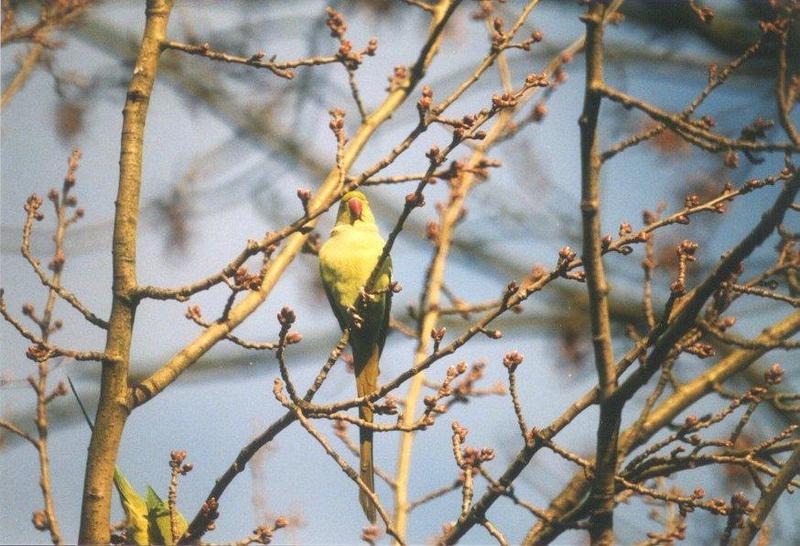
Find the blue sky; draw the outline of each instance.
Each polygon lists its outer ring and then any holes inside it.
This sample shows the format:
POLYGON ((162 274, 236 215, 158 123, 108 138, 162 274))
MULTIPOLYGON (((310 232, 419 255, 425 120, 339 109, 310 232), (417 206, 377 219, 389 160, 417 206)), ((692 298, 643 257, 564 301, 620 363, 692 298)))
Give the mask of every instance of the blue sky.
MULTIPOLYGON (((297 187, 317 188, 321 180, 263 144, 236 134, 229 125, 183 93, 163 75, 157 84, 148 118, 142 196, 144 208, 139 241, 138 274, 141 284, 177 285, 216 272, 250 239, 277 228, 301 212, 294 194, 297 187), (191 195, 187 251, 170 246, 166 221, 155 204, 167 199, 182 179, 191 195)), ((83 151, 75 193, 87 213, 68 246, 64 283, 102 317, 109 313, 111 219, 116 186, 123 93, 118 86, 91 100, 81 133, 65 141, 53 129, 58 102, 50 76, 39 70, 3 112, 1 124, 2 284, 12 311, 29 301, 40 307, 46 295, 23 259, 16 253, 25 197, 60 185, 72 146, 83 151)), ((469 302, 494 298, 514 275, 524 274, 533 263, 553 264, 558 250, 579 230, 578 116, 582 98, 581 57, 568 66, 569 79, 550 100, 547 119, 493 152, 505 165, 468 200, 468 219, 458 228, 461 240, 492 241, 492 250, 509 261, 498 273, 456 247, 446 273, 447 284, 469 302)), ((167 492, 169 450, 184 449, 196 469, 181 482, 179 506, 190 517, 241 447, 284 411, 270 394, 277 373, 274 358, 220 343, 201 363, 205 373, 187 373, 156 399, 137 410, 128 421, 118 463, 136 487, 167 492)), ((357 542, 364 522, 352 483, 302 428, 293 425, 270 448, 255 490, 251 472, 244 472, 225 493, 217 531, 206 538, 218 542, 240 539, 261 521, 252 508, 254 490, 263 492, 270 514, 301 517, 306 525, 281 532, 281 541, 305 543, 357 542)), ((560 311, 555 293, 547 292, 525 306, 532 326, 510 329, 501 342, 480 338, 430 370, 431 380, 441 379, 448 364, 487 361, 486 387, 505 377, 501 356, 513 347, 528 357, 519 372, 522 398, 530 426, 545 426, 593 383, 593 372, 564 363, 551 330, 537 327, 536 316, 560 311)), ((326 127, 328 108, 345 107, 352 132, 357 116, 341 66, 315 69, 309 82, 300 75, 291 85, 310 85, 310 99, 301 106, 291 94, 272 105, 279 87, 265 71, 263 88, 236 78, 246 67, 226 68, 219 73, 238 101, 271 108, 274 118, 327 168, 333 164, 334 141, 326 127)), ((487 468, 499 474, 521 446, 509 399, 493 396, 456 407, 416 441, 411 499, 450 482, 458 474, 450 452, 450 422, 455 419, 471 429, 469 445, 494 447, 498 457, 487 468)), ((292 375, 300 386, 308 385, 339 334, 316 282, 316 258, 299 256, 266 302, 236 333, 265 341, 277 335, 276 311, 287 304, 298 310, 297 328, 307 340, 287 352, 292 375)), ((673 162, 650 147, 610 161, 604 171, 603 230, 614 233, 622 220, 640 226, 641 210, 666 200, 671 211, 682 204, 681 184, 715 164, 694 151, 673 162)), ((703 72, 670 64, 659 71, 624 50, 645 43, 649 52, 722 63, 727 59, 692 40, 663 40, 630 24, 608 30, 608 41, 621 53, 607 66, 608 81, 669 110, 681 110, 705 84, 703 72)), ((375 106, 381 99, 392 66, 412 61, 425 26, 423 16, 351 14, 349 37, 358 45, 377 34, 379 55, 366 61, 358 76, 366 105, 375 106)), ((36 460, 29 446, 10 440, 1 452, 0 543, 44 542, 47 537, 30 526, 30 513, 40 508, 36 460)), ((53 427, 50 440, 57 511, 67 540, 76 538, 88 430, 79 420, 69 419, 53 427)), ((165 361, 199 332, 184 316, 185 303, 145 301, 137 312, 132 369, 140 373, 165 361)), ((323 3, 305 1, 275 9, 248 3, 256 28, 251 44, 287 59, 307 54, 310 18, 322 15, 323 3)), ((445 96, 485 52, 485 29, 465 16, 472 6, 463 6, 428 76, 437 98, 445 96)), ((719 113, 721 131, 748 123, 757 115, 771 116, 771 83, 750 79, 735 80, 718 91, 701 113, 719 113)), ((3 322, 1 375, 13 381, 1 389, 0 412, 28 427, 33 398, 23 379, 34 370, 24 357, 25 343, 3 322)), ((395 277, 405 288, 394 301, 396 311, 416 302, 431 249, 417 231, 402 234, 393 252, 395 277)), ((775 194, 768 190, 744 198, 719 228, 704 232, 699 257, 710 264, 764 210, 775 194)), ((131 67, 85 41, 66 35, 65 46, 56 52, 57 67, 125 82, 131 67)), ((521 477, 517 492, 542 507, 574 470, 559 459, 541 452, 521 477)), ((576 11, 545 2, 533 12, 531 27, 545 31, 545 46, 563 47, 583 30, 576 11)), ((205 3, 199 10, 185 6, 174 14, 169 34, 191 29, 212 42, 240 19, 205 3)), ((408 540, 421 544, 439 532, 442 523, 456 518, 461 496, 455 493, 413 512, 408 540)), ((375 137, 353 169, 356 173, 381 157, 417 122, 411 99, 375 137)), ((55 337, 60 345, 100 350, 105 337, 64 304, 56 308, 66 327, 55 337)), ((616 280, 612 297, 638 299, 640 249, 631 257, 612 256, 607 260, 616 280)), ((132 37, 140 35, 143 15, 137 4, 102 5, 92 16, 132 37)), ((597 413, 590 409, 558 437, 559 443, 586 455, 593 449, 597 413)), ((52 374, 53 383, 69 374, 94 408, 98 371, 94 363, 63 362, 52 374)), ((390 173, 421 172, 425 167, 424 149, 450 140, 444 131, 432 129, 390 169, 390 173)), ((384 381, 410 366, 414 345, 396 333, 390 339, 381 364, 384 381)), ((606 147, 637 127, 640 119, 612 105, 604 105, 602 138, 606 147)), ((513 543, 520 540, 531 523, 523 511, 500 501, 489 514, 513 543)), ((452 117, 480 109, 501 86, 494 69, 452 110, 452 117)), ((382 232, 388 232, 400 212, 407 186, 369 191, 380 203, 382 232)), ((640 507, 621 507, 619 529, 623 539, 657 528, 640 507)), ((319 393, 321 402, 351 397, 353 379, 339 365, 319 393)), ((512 52, 511 66, 515 82, 542 68, 547 56, 512 52)), ((377 464, 394 469, 398 436, 380 433, 376 441, 377 464)), ((420 226, 433 216, 433 204, 447 195, 442 182, 427 192, 428 207, 414 212, 420 226)), ((46 260, 52 215, 36 226, 35 251, 46 260)), ((224 290, 196 297, 209 319, 225 302, 224 290)), ((776 170, 777 158, 755 168, 728 173, 737 182, 776 170)), ((74 413, 74 400, 67 396, 50 406, 56 412, 74 413)), ((3 79, 12 71, 15 50, 3 50, 3 79)), ((464 542, 483 545, 491 538, 477 527, 464 542)), ((333 51, 333 41, 322 31, 316 41, 320 52, 333 51)), ((782 502, 777 514, 789 515, 798 502, 794 497, 782 502)), ((212 79, 217 66, 200 59, 201 75, 212 79)), ((333 221, 328 214, 318 229, 325 236, 333 221)), ((339 449, 327 422, 318 425, 339 449)), ((378 493, 389 504, 390 491, 380 483, 378 493)), ((724 492, 724 485, 711 480, 706 488, 724 492)), ((563 540, 581 542, 582 536, 567 534, 563 540)), ((467 326, 455 324, 448 338, 467 326)), ((115 521, 123 518, 115 501, 115 521)))

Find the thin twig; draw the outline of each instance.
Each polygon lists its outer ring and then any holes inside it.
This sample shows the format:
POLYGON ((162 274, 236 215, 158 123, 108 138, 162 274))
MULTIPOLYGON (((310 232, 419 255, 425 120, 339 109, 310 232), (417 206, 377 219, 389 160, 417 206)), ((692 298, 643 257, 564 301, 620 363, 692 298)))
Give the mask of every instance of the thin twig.
MULTIPOLYGON (((264 272, 260 289, 251 292, 231 309, 228 320, 224 323, 212 325, 165 364, 131 391, 127 399, 128 407, 133 408, 145 403, 162 391, 229 332, 254 312, 271 292, 281 275, 305 245, 309 233, 293 231, 280 253, 271 259, 269 266, 264 272)), ((381 105, 373 111, 367 123, 361 125, 349 142, 345 156, 347 167, 353 163, 371 136, 392 114, 404 101, 425 73, 440 45, 444 28, 459 2, 452 0, 438 4, 428 36, 411 71, 408 85, 391 91, 381 105)), ((331 206, 346 190, 339 186, 338 169, 333 169, 328 175, 319 190, 309 201, 310 216, 316 215, 319 206, 331 206)), ((301 220, 302 226, 313 227, 314 221, 301 220)))
MULTIPOLYGON (((757 53, 765 41, 765 36, 751 45, 738 57, 710 78, 708 83, 700 93, 693 101, 681 114, 684 119, 688 119, 711 93, 722 84, 746 61, 757 53)), ((667 129, 667 124, 662 123, 639 133, 615 145, 601 154, 601 160, 605 162, 626 149, 657 136, 667 129)))
POLYGON ((0 419, 0 428, 3 428, 27 441, 33 445, 33 446, 38 448, 38 441, 30 434, 15 425, 11 422, 4 419, 0 419))
POLYGON ((418 507, 437 498, 441 497, 451 492, 461 488, 462 484, 462 480, 458 479, 450 484, 441 488, 435 490, 409 503, 406 509, 409 513, 418 507))
POLYGON ((779 472, 768 486, 766 492, 762 494, 753 511, 746 520, 743 528, 732 542, 732 546, 747 546, 752 540, 761 528, 767 516, 780 496, 784 492, 794 476, 800 472, 800 445, 794 450, 779 472))
POLYGON ((192 45, 170 40, 164 40, 161 45, 163 49, 171 49, 194 55, 202 56, 214 60, 222 61, 228 63, 241 64, 257 68, 263 68, 282 78, 290 79, 294 78, 294 72, 290 69, 305 66, 315 66, 340 62, 338 56, 324 56, 304 58, 292 61, 276 62, 272 59, 264 61, 265 55, 260 52, 248 57, 233 55, 212 49, 208 44, 192 45))
POLYGON ((354 100, 361 118, 362 123, 366 121, 368 114, 364 106, 361 96, 356 78, 356 72, 353 68, 347 67, 348 81, 351 91, 354 100))
MULTIPOLYGON (((41 266, 39 260, 34 257, 31 251, 31 236, 33 223, 36 211, 32 207, 28 207, 27 215, 23 230, 21 249, 22 254, 31 266, 42 284, 54 292, 65 301, 82 314, 87 321, 101 328, 108 329, 108 323, 104 320, 99 318, 85 306, 80 301, 75 295, 64 288, 59 283, 55 283, 41 266)), ((27 201, 30 203, 33 196, 27 201)))
POLYGON ((385 525, 387 533, 393 537, 399 544, 404 545, 405 543, 402 538, 398 535, 393 526, 392 522, 377 496, 370 489, 361 479, 357 471, 352 468, 330 445, 321 433, 316 430, 300 408, 292 404, 282 393, 282 382, 276 378, 275 383, 274 393, 276 397, 284 406, 293 411, 297 419, 306 431, 314 437, 324 450, 339 466, 346 475, 357 484, 359 488, 364 494, 368 495, 385 525))
POLYGON ((681 136, 688 142, 710 152, 717 152, 731 150, 761 151, 772 152, 780 151, 787 152, 800 152, 800 145, 792 143, 766 143, 743 139, 732 139, 716 133, 711 130, 685 120, 680 114, 672 114, 611 87, 605 84, 598 85, 598 91, 611 100, 618 103, 627 108, 633 107, 641 111, 657 121, 664 124, 681 136))
POLYGON ((4 89, 0 98, 0 108, 4 108, 11 100, 24 86, 37 64, 45 48, 42 43, 36 43, 31 46, 19 68, 10 83, 4 89))
MULTIPOLYGON (((242 448, 233 462, 220 477, 215 480, 213 488, 206 497, 206 502, 213 500, 217 504, 227 488, 231 484, 235 477, 245 469, 247 464, 260 449, 271 441, 283 430, 296 420, 296 414, 292 411, 289 411, 275 421, 259 435, 242 448)), ((311 401, 324 382, 332 368, 338 360, 349 339, 349 330, 345 330, 311 385, 304 396, 303 401, 307 403, 311 401)), ((203 535, 212 521, 209 513, 201 508, 192 520, 183 536, 179 539, 178 544, 184 544, 191 543, 203 535)))

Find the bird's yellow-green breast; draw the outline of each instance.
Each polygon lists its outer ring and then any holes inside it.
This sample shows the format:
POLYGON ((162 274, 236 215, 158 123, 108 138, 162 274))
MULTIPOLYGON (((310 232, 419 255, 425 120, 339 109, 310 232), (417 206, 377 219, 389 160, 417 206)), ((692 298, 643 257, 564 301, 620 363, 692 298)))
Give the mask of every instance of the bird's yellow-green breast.
MULTIPOLYGON (((328 240, 321 248, 319 254, 321 275, 326 288, 337 305, 343 308, 354 305, 361 289, 367 282, 383 250, 385 243, 379 232, 367 200, 363 193, 354 191, 346 194, 342 199, 337 217, 337 221, 328 240), (354 200, 360 203, 356 206, 350 202, 354 200)), ((381 290, 386 288, 390 281, 390 262, 386 259, 373 290, 381 290)))

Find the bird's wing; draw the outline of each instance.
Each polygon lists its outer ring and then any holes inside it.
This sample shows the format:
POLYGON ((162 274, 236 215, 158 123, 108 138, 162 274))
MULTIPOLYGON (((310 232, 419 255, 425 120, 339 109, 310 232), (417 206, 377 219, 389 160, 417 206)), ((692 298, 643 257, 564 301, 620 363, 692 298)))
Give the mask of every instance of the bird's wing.
POLYGON ((389 326, 391 314, 391 308, 393 292, 388 288, 391 283, 392 277, 392 266, 391 257, 388 255, 383 267, 388 277, 387 282, 387 290, 384 295, 384 314, 378 340, 379 351, 382 352, 389 329, 389 326))
POLYGON ((334 288, 336 277, 335 269, 329 261, 325 259, 327 254, 324 251, 326 245, 331 244, 328 240, 319 253, 319 266, 321 279, 327 298, 341 329, 344 330, 348 325, 348 318, 339 297, 339 294, 335 293, 334 288))
POLYGON ((332 283, 325 279, 325 272, 323 271, 322 275, 323 281, 322 283, 331 308, 335 315, 342 331, 344 331, 348 325, 346 316, 342 309, 342 307, 332 289, 332 283))
POLYGON ((144 499, 140 496, 118 468, 115 467, 114 476, 114 483, 118 491, 123 508, 127 518, 127 523, 128 539, 138 546, 150 544, 149 534, 148 509, 144 499))

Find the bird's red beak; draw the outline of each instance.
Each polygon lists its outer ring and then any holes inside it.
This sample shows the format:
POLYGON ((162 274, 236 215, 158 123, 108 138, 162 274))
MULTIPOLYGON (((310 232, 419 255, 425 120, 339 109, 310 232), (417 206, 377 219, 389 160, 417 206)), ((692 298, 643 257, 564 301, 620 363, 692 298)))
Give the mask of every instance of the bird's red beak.
POLYGON ((348 206, 352 220, 360 220, 362 214, 363 206, 362 202, 358 199, 353 198, 348 201, 348 206))

